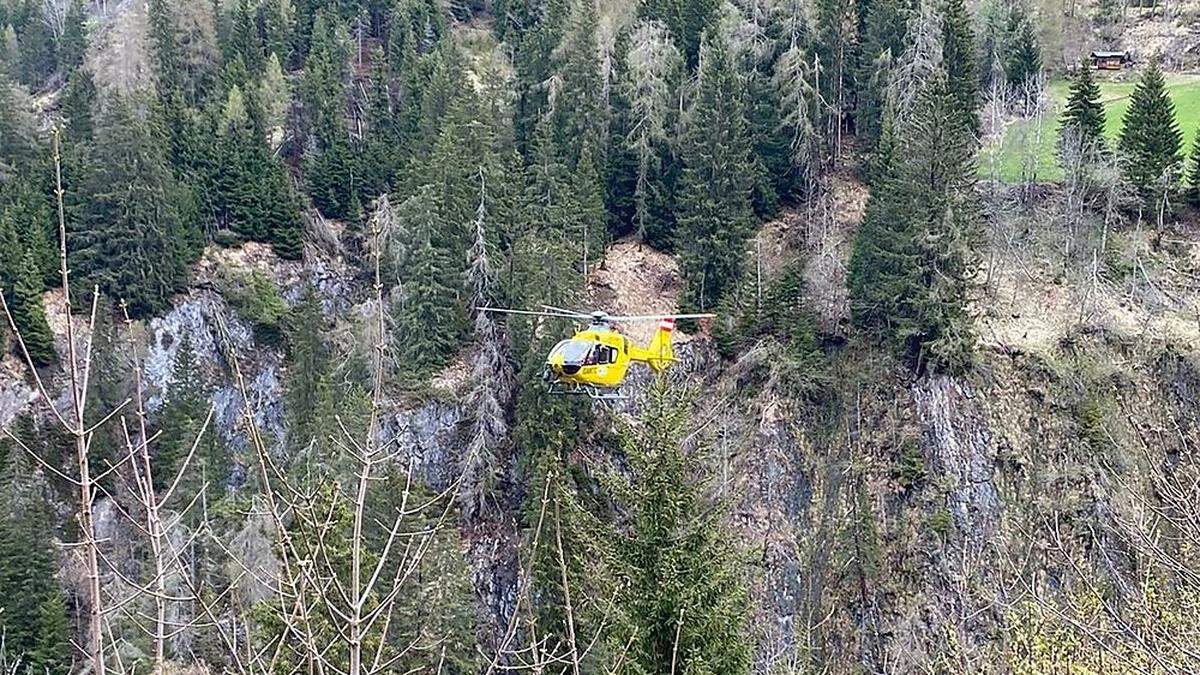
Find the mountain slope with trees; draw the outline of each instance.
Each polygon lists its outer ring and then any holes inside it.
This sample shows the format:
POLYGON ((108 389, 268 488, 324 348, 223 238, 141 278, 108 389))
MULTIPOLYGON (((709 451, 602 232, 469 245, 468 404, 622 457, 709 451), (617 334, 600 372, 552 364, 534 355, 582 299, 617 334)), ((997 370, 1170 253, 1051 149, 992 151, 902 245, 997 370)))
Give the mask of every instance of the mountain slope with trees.
POLYGON ((990 114, 1037 115, 1049 66, 1043 12, 1033 5, 932 0, 596 3, 591 0, 512 0, 448 4, 425 0, 224 0, 207 3, 0 0, 0 347, 0 591, 1 663, 52 673, 156 672, 753 673, 937 671, 1193 671, 1200 646, 1195 517, 1200 365, 1197 211, 1200 149, 1183 142, 1158 62, 1146 63, 1121 129, 1109 129, 1089 71, 1076 74, 1056 156, 1065 178, 1044 191, 980 180, 976 160, 990 114), (573 328, 559 319, 479 312, 485 306, 716 312, 716 319, 681 324, 674 363, 661 377, 635 368, 618 402, 550 395, 542 379, 546 353, 573 328))

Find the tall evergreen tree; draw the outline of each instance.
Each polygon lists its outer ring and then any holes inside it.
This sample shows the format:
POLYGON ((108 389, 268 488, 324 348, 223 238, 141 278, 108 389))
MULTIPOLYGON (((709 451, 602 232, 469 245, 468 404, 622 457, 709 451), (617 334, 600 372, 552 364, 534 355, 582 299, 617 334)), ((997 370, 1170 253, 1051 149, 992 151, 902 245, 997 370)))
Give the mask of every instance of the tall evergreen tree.
POLYGON ((87 68, 78 68, 70 74, 61 99, 62 104, 61 111, 65 121, 64 128, 64 136, 68 142, 81 147, 91 144, 94 131, 95 104, 97 97, 97 90, 93 79, 87 68))
POLYGON ((1071 83, 1066 105, 1060 126, 1060 139, 1074 138, 1080 148, 1093 152, 1101 152, 1105 149, 1104 134, 1105 115, 1100 99, 1100 90, 1091 73, 1090 64, 1083 63, 1077 70, 1076 76, 1071 83))
POLYGON ((434 243, 445 250, 452 260, 466 261, 472 235, 471 226, 476 213, 481 170, 489 180, 497 177, 497 159, 494 152, 494 137, 488 125, 479 119, 478 102, 473 92, 466 92, 454 99, 441 124, 441 129, 427 166, 423 167, 419 180, 431 187, 436 200, 434 206, 442 225, 434 231, 434 243))
POLYGON ((1005 63, 1005 72, 1007 83, 1011 91, 1015 92, 1032 101, 1039 93, 1036 89, 1041 74, 1042 64, 1040 48, 1037 43, 1035 31, 1032 21, 1026 14, 1022 6, 1018 4, 1013 11, 1013 25, 1010 29, 1010 43, 1005 63))
POLYGON ((124 298, 135 315, 151 314, 164 309, 171 295, 181 288, 186 278, 186 264, 192 253, 190 242, 195 238, 179 214, 180 190, 167 166, 161 147, 150 131, 148 124, 127 100, 118 100, 111 103, 97 135, 96 155, 105 158, 105 163, 94 165, 84 187, 87 204, 84 222, 74 225, 71 267, 87 282, 98 284, 102 292, 113 298, 124 298))
POLYGON ((781 126, 788 133, 789 169, 793 183, 814 179, 823 167, 825 144, 823 133, 821 93, 818 83, 820 76, 820 63, 803 46, 795 45, 783 52, 776 62, 773 77, 781 110, 781 126))
POLYGON ((865 30, 862 40, 862 51, 857 79, 860 95, 856 116, 856 129, 867 142, 869 148, 873 150, 879 139, 883 112, 886 102, 888 76, 894 64, 904 53, 907 21, 911 12, 911 3, 907 0, 872 0, 867 9, 865 30))
POLYGON ((887 163, 868 201, 867 212, 856 238, 850 262, 849 287, 855 324, 878 331, 914 369, 959 370, 970 364, 974 344, 967 308, 974 267, 972 252, 978 241, 978 209, 974 192, 974 137, 958 106, 958 98, 944 72, 936 72, 921 88, 912 111, 894 126, 890 110, 885 120, 884 146, 887 163), (890 150, 903 138, 904 152, 890 150))
MULTIPOLYGON (((464 515, 469 519, 483 510, 496 485, 502 468, 503 446, 507 443, 509 432, 505 408, 513 381, 497 322, 490 313, 476 310, 473 336, 475 352, 472 358, 472 386, 466 409, 473 411, 470 434, 462 460, 463 481, 461 490, 464 515)), ((487 231, 488 220, 486 186, 481 185, 467 272, 467 288, 471 308, 493 305, 496 270, 492 266, 492 249, 487 231)))
POLYGON ((259 6, 257 15, 263 38, 264 47, 267 53, 275 55, 279 60, 285 60, 289 53, 291 45, 294 39, 292 32, 296 12, 291 0, 267 0, 259 6))
POLYGON ((231 10, 231 28, 226 45, 224 45, 225 59, 228 63, 238 57, 244 64, 249 75, 254 79, 262 75, 265 65, 265 52, 258 29, 255 15, 251 11, 247 0, 236 0, 231 10))
POLYGON ((1193 204, 1200 205, 1200 133, 1198 133, 1194 143, 1191 158, 1192 166, 1188 178, 1187 183, 1189 190, 1189 197, 1193 204))
POLYGON ((570 236, 575 205, 574 195, 571 190, 571 172, 559 153, 550 125, 543 120, 533 144, 532 160, 529 166, 529 179, 525 201, 525 226, 543 233, 554 233, 563 237, 570 236))
POLYGON ((1147 202, 1156 206, 1176 188, 1182 163, 1182 136, 1175 115, 1174 105, 1169 96, 1158 61, 1154 59, 1146 70, 1132 93, 1130 105, 1125 115, 1119 141, 1119 147, 1126 160, 1125 174, 1147 202))
POLYGON ((677 213, 678 227, 677 242, 687 288, 684 303, 686 308, 703 310, 714 307, 724 291, 736 281, 739 274, 745 240, 752 225, 752 212, 749 198, 752 158, 741 85, 726 43, 718 31, 709 31, 702 47, 695 97, 686 117, 681 155, 684 168, 680 178, 677 213))
POLYGON ((0 479, 0 502, 4 506, 0 524, 0 622, 8 657, 19 656, 32 672, 65 675, 71 671, 69 656, 72 652, 65 606, 55 573, 55 565, 51 545, 54 527, 32 467, 20 451, 11 451, 0 479))
POLYGON ((572 214, 573 222, 569 236, 579 245, 580 259, 580 269, 584 274, 602 257, 607 240, 606 218, 603 187, 591 145, 587 144, 583 148, 572 177, 572 193, 575 199, 576 205, 572 214))
POLYGON ((947 0, 943 10, 942 35, 942 53, 949 88, 959 109, 963 115, 972 134, 979 135, 978 109, 980 96, 980 80, 974 31, 971 25, 972 19, 966 8, 964 0, 947 0))
POLYGON ((589 146, 598 158, 603 158, 606 139, 604 135, 607 111, 603 95, 603 84, 599 67, 600 50, 596 34, 598 22, 594 0, 573 0, 561 43, 556 51, 560 60, 555 69, 555 75, 560 84, 552 105, 552 112, 556 143, 569 167, 576 164, 584 147, 589 146))
POLYGON ((816 54, 820 75, 816 80, 821 95, 826 103, 822 108, 822 122, 820 126, 829 130, 824 139, 827 144, 827 152, 837 162, 837 155, 842 149, 842 141, 847 132, 848 114, 856 87, 854 81, 858 33, 860 27, 859 12, 864 3, 858 1, 834 0, 816 0, 813 13, 815 14, 813 48, 816 54))
POLYGON ((69 73, 73 71, 81 65, 87 48, 87 28, 86 23, 87 17, 85 5, 83 0, 71 0, 64 16, 62 34, 59 45, 59 66, 69 73))
POLYGON ((210 166, 210 196, 218 222, 248 239, 271 243, 276 253, 287 260, 301 257, 303 221, 299 209, 298 200, 285 167, 271 155, 260 120, 262 116, 253 87, 244 95, 241 87, 235 85, 229 90, 218 131, 222 160, 210 166))
POLYGON ((39 606, 37 615, 38 634, 32 649, 26 655, 26 662, 31 672, 47 675, 70 675, 74 662, 72 655, 72 628, 64 593, 59 589, 55 588, 48 591, 39 606))
POLYGON ((438 246, 435 240, 440 223, 436 210, 436 199, 431 188, 427 185, 400 205, 397 216, 404 239, 409 245, 406 250, 401 251, 395 266, 400 272, 399 291, 394 310, 396 346, 400 359, 416 373, 427 374, 444 364, 454 349, 462 324, 457 285, 450 280, 456 279, 458 270, 445 249, 438 246))
POLYGON ((160 432, 155 446, 154 483, 157 489, 165 489, 173 483, 194 445, 196 450, 176 490, 175 506, 185 506, 191 501, 202 484, 201 477, 209 484, 210 503, 220 495, 229 473, 229 460, 217 430, 212 424, 201 434, 208 411, 208 389, 190 336, 185 333, 181 338, 172 364, 170 384, 166 390, 164 403, 157 417, 160 432))
POLYGON ((670 35, 674 40, 689 67, 695 67, 700 54, 702 38, 706 30, 716 22, 720 3, 715 0, 649 0, 639 4, 639 17, 660 21, 667 26, 670 35))
POLYGON ((668 132, 675 117, 676 92, 681 82, 684 61, 681 53, 673 44, 664 24, 654 21, 644 21, 635 26, 624 62, 624 78, 615 85, 628 102, 627 134, 622 140, 636 160, 634 193, 633 227, 639 239, 653 245, 665 248, 670 246, 670 217, 661 206, 670 200, 665 178, 669 173, 670 152, 668 132))
POLYGON ((333 432, 317 428, 322 383, 331 366, 329 350, 323 328, 326 324, 319 298, 311 285, 307 285, 297 303, 289 312, 286 329, 286 350, 288 374, 284 394, 287 405, 287 430, 289 446, 294 453, 314 442, 323 444, 326 438, 318 438, 319 434, 333 432))
POLYGON ((316 207, 327 216, 344 219, 353 215, 352 202, 356 199, 358 166, 357 154, 351 143, 345 121, 347 106, 347 52, 345 30, 331 13, 322 11, 317 14, 312 27, 312 38, 305 62, 305 74, 301 89, 301 98, 305 105, 308 121, 316 140, 317 154, 309 157, 307 175, 310 192, 316 207))
POLYGON ((370 76, 366 109, 366 129, 362 144, 362 168, 358 192, 361 200, 368 201, 394 187, 402 168, 407 164, 409 148, 403 133, 402 117, 394 112, 388 73, 388 65, 381 50, 373 49, 370 56, 370 76))
POLYGON ((317 14, 312 30, 311 46, 305 61, 304 77, 300 88, 301 98, 305 106, 308 121, 321 149, 327 149, 346 136, 344 117, 347 106, 348 59, 347 42, 344 26, 339 23, 335 15, 322 11, 317 14))
POLYGON ((724 533, 719 510, 707 502, 690 468, 695 465, 682 448, 687 412, 678 394, 670 391, 662 377, 651 389, 641 426, 628 428, 622 440, 632 477, 621 506, 628 512, 628 527, 616 536, 614 569, 618 581, 617 618, 611 638, 613 650, 630 655, 618 673, 750 673, 751 649, 746 637, 748 602, 737 553, 724 533))
POLYGON ((31 253, 26 251, 21 259, 21 263, 11 290, 6 289, 6 296, 13 319, 33 363, 38 366, 44 366, 53 363, 57 358, 52 332, 46 318, 42 298, 42 276, 35 264, 31 253))
POLYGON ((153 67, 157 80, 157 89, 160 97, 164 97, 170 92, 179 88, 184 79, 184 72, 177 34, 169 4, 164 0, 150 0, 147 6, 149 40, 153 59, 153 67))
POLYGON ((605 185, 605 207, 608 215, 607 222, 610 232, 615 236, 628 232, 634 220, 637 165, 637 159, 627 140, 633 132, 633 116, 629 94, 625 84, 630 79, 627 58, 631 41, 630 29, 626 28, 617 33, 610 54, 611 66, 608 77, 609 84, 608 91, 607 157, 601 167, 605 185))

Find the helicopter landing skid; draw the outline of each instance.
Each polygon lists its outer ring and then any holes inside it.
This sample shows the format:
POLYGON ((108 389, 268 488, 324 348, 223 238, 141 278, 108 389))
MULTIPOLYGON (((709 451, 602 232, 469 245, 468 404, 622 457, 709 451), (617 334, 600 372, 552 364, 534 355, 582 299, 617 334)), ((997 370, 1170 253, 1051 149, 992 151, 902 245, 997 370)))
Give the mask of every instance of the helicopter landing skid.
POLYGON ((568 383, 561 381, 552 381, 548 383, 547 392, 553 395, 585 395, 595 400, 611 401, 624 400, 628 397, 618 392, 584 384, 568 383))

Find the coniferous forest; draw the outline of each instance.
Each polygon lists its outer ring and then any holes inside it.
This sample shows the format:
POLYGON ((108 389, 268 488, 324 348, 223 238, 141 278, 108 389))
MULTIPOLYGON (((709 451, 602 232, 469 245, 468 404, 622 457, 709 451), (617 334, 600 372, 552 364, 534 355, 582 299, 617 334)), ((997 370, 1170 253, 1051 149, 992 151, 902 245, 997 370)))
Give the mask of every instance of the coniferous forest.
POLYGON ((1169 673, 1200 670, 1200 73, 1197 2, 1009 0, 0 0, 0 664, 6 673, 466 674, 1169 673), (659 335, 632 315, 703 314, 678 321, 673 357, 634 366, 610 400, 555 394, 546 357, 596 310, 608 311, 633 345, 659 335), (1100 54, 1125 54, 1111 70, 1100 54))

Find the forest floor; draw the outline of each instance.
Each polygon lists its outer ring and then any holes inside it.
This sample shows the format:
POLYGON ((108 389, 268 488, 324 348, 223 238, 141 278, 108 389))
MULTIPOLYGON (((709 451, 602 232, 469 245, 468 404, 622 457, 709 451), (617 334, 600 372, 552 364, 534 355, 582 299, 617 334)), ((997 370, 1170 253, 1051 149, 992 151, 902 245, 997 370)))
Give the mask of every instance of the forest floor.
POLYGON ((1138 342, 1200 345, 1200 213, 1185 211, 1176 225, 1159 234, 1150 225, 1131 225, 1106 231, 1099 222, 1085 220, 1071 229, 1051 199, 1040 204, 999 210, 988 220, 992 241, 984 253, 980 273, 982 292, 977 308, 977 328, 982 346, 1009 351, 1048 353, 1077 334, 1099 332, 1138 342))
MULTIPOLYGON (((678 264, 674 257, 641 244, 631 236, 616 241, 609 246, 600 262, 593 268, 588 280, 587 302, 612 314, 668 314, 677 312, 682 283, 678 264)), ((639 343, 647 344, 658 326, 653 322, 626 323, 620 327, 624 333, 639 343)), ((676 336, 676 341, 687 340, 686 336, 681 333, 676 336)))

